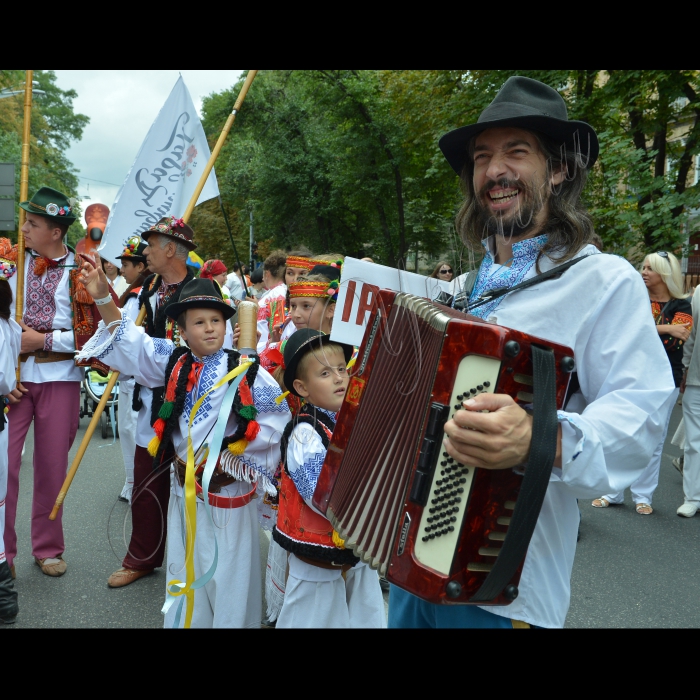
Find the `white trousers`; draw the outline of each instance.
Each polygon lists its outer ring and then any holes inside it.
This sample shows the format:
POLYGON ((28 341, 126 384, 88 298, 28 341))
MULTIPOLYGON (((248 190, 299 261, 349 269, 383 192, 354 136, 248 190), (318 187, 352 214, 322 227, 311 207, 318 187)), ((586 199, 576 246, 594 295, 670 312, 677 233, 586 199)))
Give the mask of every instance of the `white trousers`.
MULTIPOLYGON (((6 423, 2 432, 0 432, 0 564, 6 561, 6 557, 4 541, 5 515, 6 509, 5 505, 7 493, 8 475, 8 455, 9 433, 9 424, 6 423)), ((0 405, 0 410, 4 409, 1 403, 0 405)))
POLYGON ((386 613, 377 572, 371 569, 364 563, 359 563, 343 576, 341 570, 324 569, 307 563, 290 554, 289 559, 289 572, 282 609, 277 622, 277 628, 386 628, 386 613))
MULTIPOLYGON (((240 508, 230 509, 212 508, 213 526, 206 514, 203 502, 198 498, 197 511, 197 527, 194 557, 196 578, 207 572, 213 561, 215 550, 214 535, 218 544, 218 565, 213 577, 204 587, 195 591, 191 628, 260 628, 262 616, 262 581, 260 555, 259 530, 255 500, 240 508)), ((173 479, 168 514, 167 582, 176 579, 184 582, 186 576, 182 513, 183 498, 181 487, 173 479)), ((220 495, 235 496, 248 491, 251 485, 237 482, 221 489, 220 495)), ((165 615, 164 627, 168 629, 174 627, 179 597, 165 615)), ((184 627, 185 609, 184 604, 178 627, 184 627)))
POLYGON ((138 412, 132 410, 133 394, 133 381, 129 380, 120 385, 118 413, 119 437, 125 469, 125 483, 120 496, 127 499, 130 504, 134 481, 134 464, 136 427, 138 412))
POLYGON ((700 386, 687 386, 683 400, 683 412, 686 434, 685 456, 683 474, 683 486, 685 503, 693 503, 700 508, 700 386))
MULTIPOLYGON (((644 503, 651 505, 654 492, 658 485, 660 466, 663 448, 667 434, 672 412, 679 394, 679 388, 675 388, 672 401, 670 404, 668 415, 666 419, 663 435, 644 471, 630 487, 632 498, 635 504, 644 503)), ((616 504, 621 504, 624 500, 624 490, 618 493, 605 495, 604 498, 611 503, 616 504)))

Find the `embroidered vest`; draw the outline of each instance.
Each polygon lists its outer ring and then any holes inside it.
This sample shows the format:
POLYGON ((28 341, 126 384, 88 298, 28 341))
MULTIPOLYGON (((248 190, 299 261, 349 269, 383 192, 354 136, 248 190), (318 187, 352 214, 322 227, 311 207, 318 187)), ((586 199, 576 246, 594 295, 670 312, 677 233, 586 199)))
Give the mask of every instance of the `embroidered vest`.
POLYGON ((348 549, 338 547, 333 540, 333 528, 329 520, 310 508, 299 493, 286 468, 286 453, 292 431, 298 422, 305 422, 311 424, 319 435, 326 450, 332 435, 334 423, 326 414, 318 412, 314 415, 308 413, 308 406, 304 406, 299 414, 286 427, 281 440, 281 460, 278 515, 273 535, 274 540, 284 549, 295 554, 310 558, 341 565, 358 563, 359 559, 348 549))
MULTIPOLYGON (((51 332, 56 309, 55 304, 55 292, 62 279, 65 268, 48 268, 45 284, 42 285, 40 277, 34 273, 34 257, 29 257, 28 272, 25 279, 25 303, 24 320, 31 327, 41 332, 51 332)), ((84 286, 78 268, 69 271, 69 293, 75 346, 78 352, 93 335, 101 318, 98 308, 93 299, 84 286)), ((109 367, 95 358, 77 361, 76 366, 89 367, 107 375, 109 371, 109 367)), ((110 294, 118 307, 120 302, 114 292, 110 287, 110 294)), ((75 255, 76 263, 81 261, 72 247, 65 245, 75 255)), ((16 246, 14 246, 10 258, 16 261, 16 246)))
MULTIPOLYGON (((162 304, 158 306, 154 314, 151 302, 153 296, 157 294, 160 283, 155 274, 149 276, 143 283, 143 291, 139 299, 139 309, 145 305, 146 315, 144 326, 148 335, 154 338, 166 338, 167 323, 169 319, 166 312, 168 306, 179 301, 180 295, 186 283, 193 279, 192 273, 188 270, 187 274, 172 295, 162 304)), ((163 402, 164 386, 152 389, 152 396, 151 425, 155 421, 163 402)), ((134 411, 140 411, 142 404, 140 393, 141 386, 137 381, 134 388, 132 407, 134 411)), ((173 320, 171 328, 172 332, 176 332, 177 324, 173 320)))

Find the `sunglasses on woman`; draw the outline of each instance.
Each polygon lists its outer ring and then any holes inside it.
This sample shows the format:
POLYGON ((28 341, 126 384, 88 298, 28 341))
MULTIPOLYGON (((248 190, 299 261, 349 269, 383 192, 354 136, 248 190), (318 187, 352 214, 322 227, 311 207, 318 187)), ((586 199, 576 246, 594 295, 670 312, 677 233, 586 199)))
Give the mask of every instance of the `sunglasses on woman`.
POLYGON ((665 251, 660 251, 656 254, 663 258, 668 259, 669 257, 668 253, 665 251))
POLYGON ((439 273, 440 272, 442 274, 452 274, 453 272, 454 271, 450 268, 446 268, 448 269, 440 269, 439 273))

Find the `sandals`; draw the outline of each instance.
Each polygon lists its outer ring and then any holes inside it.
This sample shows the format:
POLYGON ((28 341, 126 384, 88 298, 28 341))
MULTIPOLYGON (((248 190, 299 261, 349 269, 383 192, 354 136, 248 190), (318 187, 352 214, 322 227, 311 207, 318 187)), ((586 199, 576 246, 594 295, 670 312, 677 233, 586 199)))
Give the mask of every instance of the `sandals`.
MULTIPOLYGON (((653 513, 653 509, 651 505, 646 503, 638 503, 635 507, 637 513, 643 515, 649 515, 653 513)), ((602 497, 593 500, 591 504, 593 507, 600 508, 606 508, 612 505, 616 505, 609 502, 606 498, 602 497)))

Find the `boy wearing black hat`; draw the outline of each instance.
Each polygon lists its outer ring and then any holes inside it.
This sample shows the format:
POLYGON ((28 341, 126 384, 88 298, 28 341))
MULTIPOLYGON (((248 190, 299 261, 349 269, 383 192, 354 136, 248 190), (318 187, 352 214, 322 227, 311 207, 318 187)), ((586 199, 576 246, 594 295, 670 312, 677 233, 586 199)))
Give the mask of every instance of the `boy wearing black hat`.
MULTIPOLYGON (((168 316, 178 322, 180 336, 190 347, 176 347, 171 341, 154 341, 108 301, 102 312, 108 327, 85 351, 85 355, 100 353, 113 367, 133 375, 145 387, 165 386, 164 401, 153 423, 154 437, 149 446, 156 470, 170 464, 171 492, 168 513, 168 579, 165 627, 259 627, 261 618, 261 574, 256 499, 257 491, 275 492, 272 481, 279 456, 278 437, 290 417, 285 401, 275 402, 281 393, 279 387, 259 363, 223 348, 226 322, 235 310, 224 302, 218 287, 210 280, 194 279, 184 287, 178 301, 168 307, 168 316), (231 384, 241 375, 240 385, 231 384), (201 494, 208 491, 207 504, 201 494)), ((83 270, 87 288, 100 300, 108 285, 101 270, 86 263, 83 270)))
POLYGON ((289 552, 289 571, 284 600, 277 624, 281 628, 386 628, 384 604, 377 574, 346 548, 330 523, 312 504, 312 498, 348 384, 347 364, 354 349, 350 346, 332 342, 320 331, 306 328, 296 331, 287 341, 284 352, 285 367, 284 384, 289 391, 307 402, 284 430, 281 447, 282 464, 278 515, 273 537, 280 546, 289 552))

